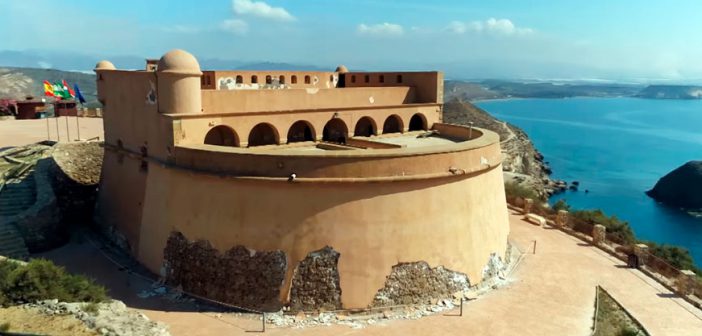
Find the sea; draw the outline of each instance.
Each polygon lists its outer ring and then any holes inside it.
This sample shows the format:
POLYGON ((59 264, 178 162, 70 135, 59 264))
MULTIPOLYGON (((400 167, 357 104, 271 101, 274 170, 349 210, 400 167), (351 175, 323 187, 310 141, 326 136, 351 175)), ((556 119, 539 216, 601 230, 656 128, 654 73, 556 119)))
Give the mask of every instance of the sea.
POLYGON ((689 250, 698 265, 702 265, 702 217, 696 217, 676 208, 659 204, 645 194, 664 175, 690 160, 702 160, 702 100, 663 100, 628 98, 570 98, 566 99, 516 99, 481 101, 476 104, 497 118, 518 126, 526 132, 553 170, 552 178, 580 182, 579 191, 569 191, 551 197, 550 204, 564 198, 574 209, 599 209, 628 222, 639 239, 682 246, 689 250))

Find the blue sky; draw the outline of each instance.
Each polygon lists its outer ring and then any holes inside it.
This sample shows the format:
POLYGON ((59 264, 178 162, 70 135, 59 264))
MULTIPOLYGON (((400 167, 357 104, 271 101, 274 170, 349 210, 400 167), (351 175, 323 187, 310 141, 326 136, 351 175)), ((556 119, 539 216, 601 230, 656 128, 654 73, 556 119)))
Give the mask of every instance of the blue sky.
POLYGON ((685 81, 702 79, 702 45, 698 36, 702 30, 702 1, 680 0, 675 2, 632 0, 600 1, 523 1, 315 0, 209 0, 205 1, 143 0, 102 1, 94 0, 0 0, 0 11, 3 15, 1 50, 35 50, 73 52, 104 57, 130 56, 156 57, 173 48, 187 49, 199 58, 235 60, 246 62, 270 61, 313 65, 332 68, 342 63, 353 69, 439 69, 456 78, 534 78, 601 79, 626 81, 655 80, 685 81))

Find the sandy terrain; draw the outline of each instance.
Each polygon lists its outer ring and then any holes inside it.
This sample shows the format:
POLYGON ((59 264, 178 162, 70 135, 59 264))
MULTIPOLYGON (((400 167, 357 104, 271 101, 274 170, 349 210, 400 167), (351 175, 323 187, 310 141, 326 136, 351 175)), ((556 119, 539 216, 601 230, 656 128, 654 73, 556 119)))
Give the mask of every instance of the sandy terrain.
POLYGON ((38 119, 28 120, 0 120, 0 148, 12 146, 24 145, 41 141, 46 140, 75 141, 79 134, 81 139, 87 139, 97 137, 103 138, 103 124, 101 118, 90 118, 61 117, 57 118, 38 119), (47 134, 47 123, 48 125, 48 137, 47 134), (75 120, 78 119, 78 126, 75 120))

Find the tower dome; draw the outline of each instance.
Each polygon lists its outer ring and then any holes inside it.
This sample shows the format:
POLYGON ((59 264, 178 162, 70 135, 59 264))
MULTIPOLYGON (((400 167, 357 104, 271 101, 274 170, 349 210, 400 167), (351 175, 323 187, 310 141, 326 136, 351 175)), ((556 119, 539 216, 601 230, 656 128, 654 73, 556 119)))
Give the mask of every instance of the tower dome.
POLYGON ((349 71, 346 66, 342 65, 340 65, 336 68, 335 72, 342 73, 348 73, 349 71))
POLYGON ((191 54, 183 50, 175 49, 168 52, 159 59, 157 71, 165 73, 175 73, 184 74, 201 75, 200 66, 196 58, 191 54))
POLYGON ((97 63, 94 70, 115 70, 116 68, 112 62, 106 60, 102 60, 97 63))

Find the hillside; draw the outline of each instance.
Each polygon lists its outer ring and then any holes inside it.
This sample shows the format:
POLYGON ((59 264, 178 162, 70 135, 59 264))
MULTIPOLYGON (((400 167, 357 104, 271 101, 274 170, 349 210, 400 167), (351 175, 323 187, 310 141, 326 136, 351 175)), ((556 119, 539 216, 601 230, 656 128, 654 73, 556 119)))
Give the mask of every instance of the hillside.
POLYGON ((642 90, 636 95, 637 97, 653 99, 702 99, 702 86, 672 85, 650 85, 642 90))
POLYGON ((501 145, 504 154, 503 169, 506 181, 512 181, 532 187, 541 195, 551 195, 559 188, 556 181, 552 181, 549 177, 550 170, 543 161, 543 157, 538 151, 525 133, 517 127, 494 118, 489 113, 470 103, 457 98, 452 98, 445 103, 443 121, 449 123, 466 125, 472 121, 474 126, 494 131, 500 135, 501 145))
POLYGON ((495 99, 504 98, 559 98, 582 97, 611 97, 636 96, 641 92, 642 86, 638 85, 612 84, 581 84, 537 82, 531 83, 495 80, 487 80, 476 82, 470 82, 451 80, 445 81, 445 95, 447 99, 458 98, 464 100, 495 99))
POLYGON ((51 82, 66 80, 72 86, 75 82, 79 86, 83 95, 88 102, 86 106, 97 105, 95 75, 86 73, 65 71, 50 69, 22 68, 0 68, 0 98, 9 98, 22 99, 28 95, 32 95, 36 97, 44 97, 43 85, 43 81, 47 80, 51 82))

